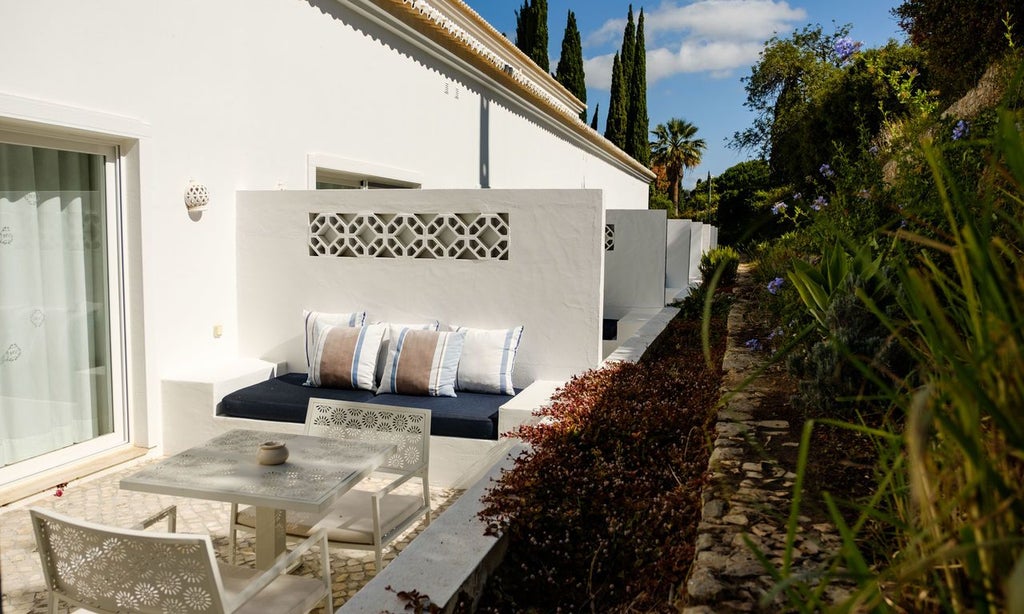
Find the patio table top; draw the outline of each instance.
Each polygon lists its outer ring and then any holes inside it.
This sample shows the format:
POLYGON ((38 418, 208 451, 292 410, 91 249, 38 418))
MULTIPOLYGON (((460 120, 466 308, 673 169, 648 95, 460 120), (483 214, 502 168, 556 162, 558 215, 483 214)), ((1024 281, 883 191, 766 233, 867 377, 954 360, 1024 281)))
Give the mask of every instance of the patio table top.
POLYGON ((142 469, 119 483, 123 489, 235 503, 318 514, 325 514, 336 497, 350 488, 380 466, 395 449, 395 444, 376 441, 343 440, 303 435, 241 429, 236 429, 142 469), (281 465, 260 465, 255 459, 260 443, 272 440, 286 443, 289 451, 288 460, 281 465))

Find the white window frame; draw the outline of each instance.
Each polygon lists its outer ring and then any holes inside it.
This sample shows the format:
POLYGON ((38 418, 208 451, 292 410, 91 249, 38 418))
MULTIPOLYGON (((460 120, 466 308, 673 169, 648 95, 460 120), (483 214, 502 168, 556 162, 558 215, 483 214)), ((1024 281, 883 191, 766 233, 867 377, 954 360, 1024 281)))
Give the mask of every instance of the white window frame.
POLYGON ((119 146, 103 144, 24 131, 6 130, 0 123, 0 143, 45 148, 103 156, 105 160, 105 216, 107 243, 107 296, 110 337, 109 346, 113 432, 92 439, 8 465, 0 468, 0 486, 32 476, 37 473, 71 463, 125 444, 128 440, 128 421, 129 411, 125 289, 122 167, 122 155, 119 146))
MULTIPOLYGON (((81 146, 116 148, 118 171, 116 191, 108 191, 108 215, 116 209, 118 218, 115 226, 107 226, 112 241, 118 241, 121 258, 118 269, 122 293, 117 306, 120 310, 120 342, 111 350, 121 352, 122 389, 114 392, 125 400, 121 407, 124 413, 122 443, 105 441, 98 443, 98 453, 126 445, 124 441, 137 446, 152 447, 160 440, 160 420, 150 414, 150 408, 159 402, 158 378, 146 358, 142 294, 141 244, 141 192, 140 175, 143 152, 148 146, 152 128, 146 123, 131 117, 0 92, 0 129, 30 139, 52 139, 81 146)), ((71 453, 65 457, 57 450, 46 467, 31 459, 10 467, 22 465, 33 468, 33 473, 70 467, 91 458, 90 450, 75 448, 62 451, 71 453)), ((0 474, 0 485, 15 484, 14 478, 0 474)), ((111 334, 116 330, 112 320, 111 334)), ((23 482, 32 482, 30 476, 23 482)))
POLYGON ((375 187, 417 189, 422 187, 422 176, 414 171, 325 154, 316 153, 307 155, 307 189, 316 190, 318 182, 327 182, 353 189, 368 189, 375 187))

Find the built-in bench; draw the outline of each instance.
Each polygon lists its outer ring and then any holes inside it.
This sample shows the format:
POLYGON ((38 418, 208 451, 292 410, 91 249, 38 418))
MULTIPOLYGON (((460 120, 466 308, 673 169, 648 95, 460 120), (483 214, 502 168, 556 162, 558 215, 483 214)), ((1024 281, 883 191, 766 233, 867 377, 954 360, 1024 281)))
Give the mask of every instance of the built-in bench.
POLYGON ((306 386, 306 373, 290 373, 248 386, 226 395, 217 408, 217 416, 295 423, 304 423, 309 399, 314 397, 355 402, 389 405, 431 410, 431 435, 462 438, 497 440, 499 435, 499 409, 514 397, 504 395, 459 391, 457 397, 439 397, 390 394, 376 395, 373 391, 306 386))

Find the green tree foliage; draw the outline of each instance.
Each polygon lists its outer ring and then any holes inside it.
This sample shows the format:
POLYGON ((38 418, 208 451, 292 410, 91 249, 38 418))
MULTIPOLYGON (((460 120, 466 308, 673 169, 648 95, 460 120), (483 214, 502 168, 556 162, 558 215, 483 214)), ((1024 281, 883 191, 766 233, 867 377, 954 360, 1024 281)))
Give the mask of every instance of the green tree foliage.
POLYGON ((717 191, 717 181, 713 179, 710 182, 704 178, 697 177, 693 190, 682 190, 680 197, 680 208, 678 217, 692 220, 717 226, 719 195, 717 191))
POLYGON ((610 92, 610 106, 607 116, 604 136, 610 141, 621 149, 625 149, 626 125, 628 109, 625 90, 627 86, 623 79, 622 67, 619 54, 615 53, 613 59, 612 76, 610 92))
POLYGON ((599 106, 599 102, 595 107, 595 108, 591 122, 590 126, 593 130, 598 131, 599 106))
POLYGON ((516 13, 516 46, 530 57, 545 72, 549 71, 547 14, 548 10, 547 0, 525 0, 522 6, 516 13))
MULTIPOLYGON (((627 22, 624 31, 622 45, 620 52, 620 59, 622 66, 622 72, 624 81, 628 83, 631 79, 633 74, 635 63, 636 35, 636 29, 632 7, 630 3, 628 11, 627 22)), ((627 92, 627 108, 628 106, 628 90, 627 92)))
POLYGON ((732 145, 741 149, 752 149, 767 157, 772 148, 773 136, 784 132, 796 122, 792 115, 797 115, 802 102, 810 92, 815 89, 838 69, 834 49, 836 41, 848 35, 849 26, 840 27, 833 33, 826 36, 820 25, 806 27, 787 38, 773 37, 766 42, 758 63, 754 65, 750 76, 743 79, 748 97, 744 105, 756 114, 753 125, 744 131, 734 134, 732 145))
POLYGON ((664 165, 668 182, 669 197, 674 208, 670 211, 670 217, 677 217, 681 182, 686 168, 691 168, 700 164, 703 152, 706 148, 705 139, 695 138, 698 128, 685 120, 671 117, 665 124, 658 124, 652 132, 654 139, 651 143, 652 160, 655 164, 664 165))
POLYGON ((809 177, 818 178, 818 169, 838 156, 837 142, 850 150, 877 135, 886 120, 905 114, 918 99, 915 94, 927 88, 928 78, 921 68, 921 51, 891 42, 883 48, 848 54, 839 53, 843 48, 850 49, 853 44, 847 36, 849 27, 844 26, 826 35, 819 26, 809 26, 785 39, 776 37, 768 41, 750 76, 745 79, 747 98, 745 105, 756 113, 753 126, 733 136, 732 146, 754 149, 769 161, 777 184, 789 183, 801 190, 809 177))
POLYGON ((637 23, 634 47, 633 68, 631 77, 629 81, 629 104, 627 117, 626 152, 643 165, 647 166, 650 162, 650 148, 648 139, 649 129, 649 119, 647 105, 646 56, 644 30, 644 14, 641 8, 637 23))
POLYGON ((1024 5, 1018 0, 973 0, 968 4, 955 0, 905 0, 891 12, 899 18, 901 27, 909 35, 911 43, 925 52, 926 64, 933 77, 933 84, 945 101, 950 102, 960 97, 975 85, 989 65, 1003 56, 1009 48, 1005 19, 1009 14, 1011 24, 1019 28, 1024 14, 1024 5))
MULTIPOLYGON (((582 102, 586 104, 587 96, 580 32, 578 30, 574 13, 570 10, 567 17, 567 21, 562 41, 561 54, 556 68, 555 79, 564 86, 582 102)), ((587 117, 585 108, 580 114, 580 119, 586 123, 587 117)))
POLYGON ((758 193, 768 188, 771 180, 768 163, 764 160, 756 159, 739 163, 727 169, 714 180, 714 188, 718 195, 718 213, 719 243, 726 245, 737 245, 747 238, 753 238, 757 230, 761 225, 754 207, 754 203, 758 193))

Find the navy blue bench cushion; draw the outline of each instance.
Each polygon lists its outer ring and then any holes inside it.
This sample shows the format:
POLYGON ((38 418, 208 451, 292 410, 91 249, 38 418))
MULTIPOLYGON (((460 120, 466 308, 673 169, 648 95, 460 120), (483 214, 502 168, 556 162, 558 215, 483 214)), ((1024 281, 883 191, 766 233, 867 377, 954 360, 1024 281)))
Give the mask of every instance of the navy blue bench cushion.
POLYGON ((498 436, 498 408, 512 397, 505 395, 459 392, 457 397, 436 397, 388 394, 376 395, 369 391, 304 386, 306 373, 290 373, 240 389, 225 396, 217 410, 217 415, 252 419, 304 423, 309 399, 313 397, 425 409, 431 410, 431 435, 496 440, 498 436))

